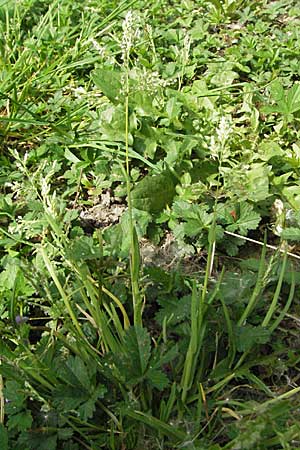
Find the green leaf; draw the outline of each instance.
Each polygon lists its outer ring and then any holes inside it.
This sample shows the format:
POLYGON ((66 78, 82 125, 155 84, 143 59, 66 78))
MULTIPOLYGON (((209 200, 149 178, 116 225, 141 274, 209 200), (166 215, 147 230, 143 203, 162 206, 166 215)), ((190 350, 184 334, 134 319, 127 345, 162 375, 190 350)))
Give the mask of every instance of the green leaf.
POLYGON ((147 330, 139 326, 131 326, 126 332, 123 344, 120 348, 120 352, 113 355, 109 355, 111 362, 115 365, 118 372, 117 375, 120 380, 128 385, 134 386, 140 382, 146 375, 151 353, 151 339, 147 330))
POLYGON ((258 148, 259 154, 259 158, 264 161, 268 161, 272 158, 276 156, 284 156, 285 153, 281 147, 277 142, 269 140, 265 140, 260 144, 258 148))
POLYGON ((85 236, 81 236, 73 240, 72 240, 69 246, 66 250, 66 254, 67 258, 76 261, 83 261, 96 259, 100 258, 100 249, 95 246, 91 237, 85 236))
POLYGON ((77 409, 79 405, 83 404, 84 402, 88 401, 89 397, 89 392, 78 387, 71 386, 60 384, 53 392, 53 405, 61 411, 68 411, 77 409))
POLYGON ((236 343, 236 347, 239 352, 244 352, 249 350, 256 344, 264 344, 268 342, 270 337, 271 333, 268 329, 261 326, 246 325, 241 327, 237 326, 234 327, 234 332, 236 343))
POLYGON ((164 389, 168 386, 169 382, 167 375, 159 369, 152 368, 148 370, 147 375, 147 379, 153 387, 159 390, 163 390, 164 389))
POLYGON ((256 163, 258 164, 253 164, 251 169, 247 173, 246 188, 249 200, 256 202, 266 199, 269 195, 269 175, 271 170, 270 167, 264 164, 256 163))
POLYGON ((94 390, 90 398, 78 408, 78 410, 80 414, 81 419, 86 421, 87 419, 92 418, 93 415, 96 409, 96 403, 99 398, 103 398, 107 390, 103 385, 98 385, 94 390))
POLYGON ((294 113, 300 110, 300 85, 299 83, 295 83, 288 91, 287 95, 286 102, 288 106, 288 112, 290 113, 294 113))
POLYGON ((161 325, 166 317, 169 325, 175 325, 180 322, 184 321, 190 317, 191 301, 191 296, 189 295, 178 299, 177 298, 167 299, 162 298, 158 299, 158 303, 161 305, 161 309, 156 313, 155 318, 157 322, 161 325))
POLYGON ((282 193, 286 198, 290 204, 296 211, 300 210, 300 185, 292 185, 290 186, 285 187, 282 189, 282 193))
POLYGON ((30 411, 22 411, 17 414, 13 414, 9 415, 9 417, 7 421, 7 426, 9 430, 13 429, 17 429, 19 431, 24 431, 30 428, 32 424, 33 420, 30 411))
POLYGON ((300 228, 290 227, 285 229, 281 232, 281 237, 286 240, 300 241, 300 228))
POLYGON ((57 448, 57 434, 55 433, 50 433, 44 432, 41 434, 39 433, 29 432, 25 435, 21 435, 21 437, 20 442, 24 441, 24 448, 33 450, 37 449, 42 450, 56 450, 57 448))
POLYGON ((186 433, 177 426, 172 426, 165 422, 161 421, 155 417, 140 411, 127 410, 124 414, 138 421, 139 421, 159 432, 167 436, 171 439, 176 439, 182 441, 184 441, 187 437, 186 433))
POLYGON ((137 371, 142 375, 145 373, 147 366, 151 353, 151 339, 149 334, 146 329, 139 326, 135 326, 128 329, 124 341, 124 349, 126 349, 127 354, 131 359, 133 367, 136 367, 137 371))
POLYGON ((8 450, 8 433, 6 428, 1 422, 0 425, 0 446, 1 450, 8 450))
POLYGON ((169 119, 172 121, 178 117, 180 113, 181 109, 181 105, 177 100, 175 97, 171 97, 168 101, 166 105, 166 111, 169 119))
POLYGON ((101 90, 106 97, 114 103, 118 103, 122 102, 123 95, 120 93, 122 92, 121 73, 116 71, 101 68, 97 68, 92 74, 92 78, 97 87, 101 90))
POLYGON ((82 161, 73 153, 67 148, 66 147, 64 154, 65 158, 73 163, 78 163, 82 161))
POLYGON ((139 182, 135 186, 131 193, 132 205, 134 208, 149 212, 150 213, 156 214, 162 211, 167 205, 171 205, 176 192, 175 187, 176 184, 172 175, 169 171, 165 171, 158 175, 147 175, 139 182))
POLYGON ((242 235, 246 235, 249 230, 253 230, 257 228, 260 221, 260 215, 253 210, 253 206, 245 202, 241 202, 239 210, 239 215, 238 219, 227 227, 227 230, 233 232, 238 231, 242 235))
MULTIPOLYGON (((7 399, 7 403, 5 409, 6 409, 6 413, 10 414, 14 414, 18 412, 19 411, 23 410, 26 399, 26 396, 23 391, 23 388, 19 382, 13 381, 8 380, 5 384, 4 394, 6 399, 7 399)), ((13 355, 10 356, 13 357, 13 355)))
POLYGON ((285 93, 284 88, 281 81, 278 79, 276 79, 270 84, 269 89, 270 93, 273 99, 278 102, 279 101, 281 101, 284 97, 285 93))
POLYGON ((71 428, 60 428, 57 433, 58 433, 58 438, 61 440, 66 440, 70 439, 73 435, 74 434, 74 430, 71 428))
MULTIPOLYGON (((246 273, 241 273, 233 272, 229 271, 224 274, 217 297, 221 297, 226 305, 232 305, 236 304, 245 303, 251 295, 251 291, 255 285, 256 277, 249 269, 246 273)), ((254 263, 256 269, 258 263, 255 258, 254 263)))

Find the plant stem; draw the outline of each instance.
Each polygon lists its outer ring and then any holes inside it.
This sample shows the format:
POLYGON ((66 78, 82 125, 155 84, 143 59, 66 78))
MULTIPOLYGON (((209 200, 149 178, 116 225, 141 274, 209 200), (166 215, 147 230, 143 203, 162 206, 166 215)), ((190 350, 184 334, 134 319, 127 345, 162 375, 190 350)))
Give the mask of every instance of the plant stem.
POLYGON ((126 175, 127 173, 126 182, 129 219, 130 236, 131 240, 130 251, 130 269, 133 305, 134 317, 134 325, 142 325, 142 302, 139 289, 139 270, 140 268, 139 247, 136 230, 133 221, 131 194, 130 168, 129 159, 129 73, 128 75, 129 70, 128 63, 129 56, 128 54, 125 63, 126 67, 125 80, 125 143, 126 165, 126 175))

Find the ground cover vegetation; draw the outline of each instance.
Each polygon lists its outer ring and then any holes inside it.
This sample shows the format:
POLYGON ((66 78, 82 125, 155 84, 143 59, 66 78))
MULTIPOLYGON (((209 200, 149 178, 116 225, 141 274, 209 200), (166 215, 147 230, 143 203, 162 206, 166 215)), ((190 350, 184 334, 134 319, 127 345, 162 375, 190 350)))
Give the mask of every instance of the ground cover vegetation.
POLYGON ((292 449, 300 447, 299 316, 300 163, 299 2, 290 0, 156 1, 0 0, 0 132, 1 136, 0 171, 0 450, 159 449, 215 450, 292 449))

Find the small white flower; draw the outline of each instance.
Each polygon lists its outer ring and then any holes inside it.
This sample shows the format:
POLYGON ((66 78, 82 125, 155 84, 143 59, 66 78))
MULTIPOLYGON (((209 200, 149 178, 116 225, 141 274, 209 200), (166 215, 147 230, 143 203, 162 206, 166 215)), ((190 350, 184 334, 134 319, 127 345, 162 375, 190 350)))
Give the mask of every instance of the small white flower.
POLYGON ((222 117, 220 121, 219 127, 216 131, 218 138, 219 142, 222 144, 223 144, 227 141, 229 137, 231 132, 231 128, 230 121, 227 117, 223 116, 222 117))

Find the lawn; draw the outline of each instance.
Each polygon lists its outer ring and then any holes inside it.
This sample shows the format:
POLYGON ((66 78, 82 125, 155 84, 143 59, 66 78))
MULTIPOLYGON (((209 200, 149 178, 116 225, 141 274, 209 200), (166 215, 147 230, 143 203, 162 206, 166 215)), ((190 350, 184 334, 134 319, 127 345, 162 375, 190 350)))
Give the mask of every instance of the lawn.
POLYGON ((300 6, 298 0, 187 0, 183 1, 103 0, 0 0, 0 333, 0 450, 239 450, 300 449, 300 244, 300 6))

